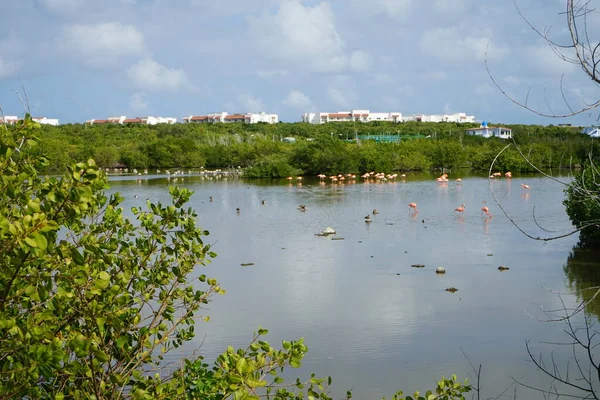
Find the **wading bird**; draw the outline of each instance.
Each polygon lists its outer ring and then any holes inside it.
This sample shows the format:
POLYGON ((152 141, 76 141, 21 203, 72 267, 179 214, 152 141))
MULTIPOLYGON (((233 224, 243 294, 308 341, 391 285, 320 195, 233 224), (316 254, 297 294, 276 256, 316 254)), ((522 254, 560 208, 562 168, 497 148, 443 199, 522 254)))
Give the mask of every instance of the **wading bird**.
POLYGON ((489 211, 488 207, 486 206, 485 206, 481 208, 481 210, 488 218, 492 218, 492 214, 489 211))
POLYGON ((408 204, 409 208, 409 212, 411 210, 416 214, 418 213, 417 206, 417 204, 413 202, 412 202, 408 204))

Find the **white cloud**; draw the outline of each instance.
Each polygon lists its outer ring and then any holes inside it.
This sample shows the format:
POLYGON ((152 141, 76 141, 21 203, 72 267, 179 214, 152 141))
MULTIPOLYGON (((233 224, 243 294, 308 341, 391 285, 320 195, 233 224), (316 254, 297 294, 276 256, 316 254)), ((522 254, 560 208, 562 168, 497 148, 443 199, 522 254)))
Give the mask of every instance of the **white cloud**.
POLYGON ((265 13, 259 17, 250 17, 249 22, 252 33, 256 37, 260 50, 271 57, 298 67, 307 68, 315 72, 329 73, 342 71, 351 68, 359 70, 368 64, 368 54, 362 51, 358 51, 350 55, 346 53, 344 42, 336 28, 333 12, 330 5, 324 2, 312 7, 304 5, 301 0, 284 0, 275 15, 265 13))
POLYGON ((476 85, 473 91, 476 95, 481 96, 488 96, 490 95, 499 93, 497 89, 498 88, 493 87, 489 84, 485 83, 481 83, 481 84, 476 85))
POLYGON ((425 77, 430 80, 439 81, 446 80, 448 76, 447 72, 442 70, 438 71, 432 71, 424 74, 425 77))
MULTIPOLYGON (((552 75, 558 75, 564 73, 569 73, 579 69, 579 65, 562 60, 558 54, 548 45, 542 45, 540 46, 535 46, 525 47, 523 50, 523 56, 528 62, 538 73, 540 72, 552 75)), ((569 54, 563 54, 569 57, 569 54)))
POLYGON ((42 5, 49 11, 51 12, 63 14, 71 14, 77 11, 83 4, 85 0, 41 0, 42 5))
POLYGON ((338 88, 333 87, 329 87, 327 91, 328 97, 335 105, 342 108, 346 108, 350 107, 356 103, 358 97, 354 91, 350 90, 345 90, 338 88))
POLYGON ((6 59, 2 56, 0 56, 0 79, 10 77, 14 75, 19 69, 20 65, 20 62, 16 62, 12 60, 8 60, 6 59))
POLYGON ((146 90, 163 91, 175 91, 180 89, 186 85, 188 81, 188 77, 185 71, 181 69, 170 69, 150 58, 144 58, 128 69, 128 76, 135 86, 146 90))
POLYGON ((122 59, 142 54, 145 50, 144 37, 135 27, 112 22, 110 23, 102 23, 91 25, 75 25, 64 27, 62 36, 58 45, 72 56, 93 67, 99 68, 113 66, 119 63, 122 59))
POLYGON ((465 4, 465 0, 434 0, 434 8, 437 12, 446 14, 451 13, 460 13, 464 10, 466 6, 465 4))
POLYGON ((300 90, 293 89, 289 93, 287 97, 283 100, 283 104, 288 106, 292 108, 301 109, 308 111, 311 111, 315 108, 310 98, 300 90))
POLYGON ((19 70, 22 64, 21 56, 25 50, 25 46, 16 36, 13 31, 6 39, 0 40, 0 79, 14 76, 19 70))
POLYGON ((597 94, 593 92, 593 88, 590 92, 589 88, 582 89, 580 88, 571 88, 567 91, 576 99, 576 102, 569 102, 571 106, 578 107, 578 108, 587 106, 592 104, 598 101, 597 94))
POLYGON ((351 55, 349 60, 350 68, 355 71, 364 71, 368 70, 371 65, 370 55, 366 52, 361 50, 359 51, 354 51, 351 55))
POLYGON ((386 73, 375 73, 371 75, 370 83, 372 84, 379 85, 387 85, 391 84, 395 82, 395 78, 391 75, 386 73))
POLYGON ((254 0, 250 1, 246 0, 220 0, 216 2, 213 0, 188 0, 190 6, 196 8, 198 12, 198 9, 203 12, 218 16, 227 16, 251 13, 257 9, 261 9, 265 6, 268 6, 272 0, 254 0))
POLYGON ((270 79, 278 77, 284 77, 288 76, 288 71, 286 70, 261 70, 263 71, 258 71, 257 74, 260 78, 266 79, 270 79))
POLYGON ((249 112, 256 113, 266 111, 266 108, 262 100, 249 93, 245 92, 247 93, 242 93, 237 96, 236 100, 236 104, 241 107, 243 112, 249 112))
POLYGON ((149 104, 145 96, 145 93, 141 92, 140 93, 136 93, 131 96, 130 101, 130 106, 132 110, 137 111, 144 111, 148 109, 149 104))
POLYGON ((513 75, 509 75, 505 77, 504 76, 503 81, 510 85, 515 86, 517 86, 521 84, 521 79, 518 77, 513 75))
POLYGON ((356 82, 352 75, 337 75, 333 77, 325 77, 324 80, 327 86, 327 98, 336 106, 342 108, 360 108, 357 104, 359 97, 357 93, 356 82))
POLYGON ((357 0, 353 0, 351 4, 355 8, 362 14, 381 15, 385 15, 391 18, 407 18, 415 0, 373 0, 369 1, 357 0))
POLYGON ((397 111, 405 109, 405 107, 404 103, 400 101, 397 97, 393 96, 383 96, 380 100, 381 103, 386 109, 393 110, 397 111))
POLYGON ((508 48, 500 46, 496 46, 491 39, 491 31, 485 29, 480 31, 475 28, 464 29, 460 25, 448 28, 442 28, 426 31, 421 38, 421 46, 424 51, 444 61, 459 63, 469 63, 474 60, 484 62, 487 53, 487 59, 491 61, 498 61, 503 59, 509 52, 508 48), (461 33, 466 29, 469 33, 468 35, 461 33))

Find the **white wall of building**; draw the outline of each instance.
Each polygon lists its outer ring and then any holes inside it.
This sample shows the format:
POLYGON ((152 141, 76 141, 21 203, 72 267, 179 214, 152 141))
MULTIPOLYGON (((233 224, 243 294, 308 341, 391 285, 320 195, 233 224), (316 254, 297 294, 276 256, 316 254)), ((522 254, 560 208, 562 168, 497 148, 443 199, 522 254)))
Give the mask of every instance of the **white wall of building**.
POLYGON ((389 113, 370 113, 368 117, 368 121, 382 121, 397 122, 401 122, 402 120, 402 114, 398 112, 393 112, 389 113))
POLYGON ((115 123, 119 124, 130 123, 135 123, 151 125, 162 124, 172 124, 177 122, 177 119, 172 117, 160 117, 148 116, 144 117, 128 118, 125 116, 113 116, 106 119, 96 119, 88 120, 84 123, 88 124, 92 124, 115 123))
POLYGON ((467 134, 479 136, 487 138, 492 137, 497 137, 503 139, 508 139, 512 138, 512 130, 508 128, 502 127, 481 127, 477 128, 467 129, 466 132, 467 134))
POLYGON ((455 113, 453 114, 418 114, 408 115, 403 117, 403 122, 413 121, 428 122, 444 122, 467 123, 475 123, 475 117, 466 115, 466 113, 455 113))
POLYGON ((246 114, 248 120, 248 116, 250 120, 249 124, 250 123, 258 123, 260 122, 273 124, 279 122, 278 114, 267 114, 263 112, 257 114, 251 113, 246 114))
POLYGON ((590 126, 592 127, 587 127, 582 130, 582 133, 586 134, 593 138, 600 138, 600 127, 594 126, 590 126))
POLYGON ((166 124, 173 124, 177 122, 177 119, 172 117, 157 117, 149 116, 147 117, 142 117, 142 123, 149 124, 147 125, 166 124))
POLYGON ((372 113, 370 110, 359 109, 355 110, 331 112, 309 113, 303 114, 302 121, 307 123, 316 124, 321 124, 331 122, 349 122, 356 121, 363 122, 380 121, 401 122, 402 118, 402 114, 399 112, 378 112, 372 113))
POLYGON ((302 117, 302 122, 314 124, 319 124, 320 114, 321 113, 304 113, 302 117))
POLYGON ((278 114, 268 114, 264 112, 258 113, 230 114, 227 112, 219 112, 217 113, 210 113, 205 115, 197 116, 190 115, 183 118, 183 123, 228 123, 242 121, 246 123, 253 124, 261 122, 265 123, 274 124, 279 122, 278 114))
POLYGON ((0 124, 7 123, 5 124, 11 125, 16 123, 19 119, 17 116, 3 116, 5 117, 0 117, 0 124))
MULTIPOLYGON (((41 124, 44 124, 56 126, 60 124, 58 119, 52 119, 44 117, 32 117, 32 120, 41 124)), ((20 118, 16 116, 7 116, 1 117, 0 115, 0 124, 4 123, 9 124, 11 125, 17 123, 20 118)))
POLYGON ((59 124, 59 120, 57 119, 52 119, 44 117, 33 117, 32 120, 41 124, 45 124, 54 126, 58 126, 59 124))
POLYGON ((125 119, 127 119, 127 117, 125 116, 110 116, 112 117, 108 117, 108 122, 113 123, 117 123, 122 124, 125 119))

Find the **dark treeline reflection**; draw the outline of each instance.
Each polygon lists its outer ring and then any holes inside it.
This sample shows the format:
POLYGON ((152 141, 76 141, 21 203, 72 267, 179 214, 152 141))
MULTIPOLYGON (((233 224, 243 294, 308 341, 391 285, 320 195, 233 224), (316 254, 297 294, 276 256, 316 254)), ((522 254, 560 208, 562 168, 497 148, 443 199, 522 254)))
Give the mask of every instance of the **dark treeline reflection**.
POLYGON ((600 294, 594 298, 596 290, 590 288, 596 287, 600 288, 600 250, 584 250, 577 247, 574 247, 565 264, 564 270, 567 277, 570 290, 576 292, 577 300, 581 302, 587 302, 592 300, 586 307, 587 312, 595 315, 600 318, 600 294))

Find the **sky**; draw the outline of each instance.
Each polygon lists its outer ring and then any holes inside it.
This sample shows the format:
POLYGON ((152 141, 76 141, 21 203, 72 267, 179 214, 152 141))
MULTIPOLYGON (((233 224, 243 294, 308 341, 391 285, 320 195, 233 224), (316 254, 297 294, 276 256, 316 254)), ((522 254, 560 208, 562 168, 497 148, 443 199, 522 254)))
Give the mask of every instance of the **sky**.
MULTIPOLYGON (((284 122, 300 121, 304 112, 367 109, 373 112, 389 112, 437 114, 464 112, 480 121, 534 124, 568 123, 586 125, 597 123, 598 111, 567 119, 543 118, 514 104, 494 85, 491 76, 508 95, 546 113, 560 114, 600 99, 600 92, 578 66, 560 60, 550 46, 526 24, 512 0, 51 0, 0 0, 3 13, 0 28, 0 104, 5 115, 23 115, 24 92, 33 116, 59 117, 61 124, 117 115, 178 117, 224 111, 277 113, 284 122), (563 91, 569 105, 561 98, 561 75, 563 91)), ((568 41, 564 12, 566 0, 516 0, 521 13, 540 30, 551 25, 550 36, 561 44, 568 41)), ((600 26, 600 14, 590 14, 588 26, 600 26)))

